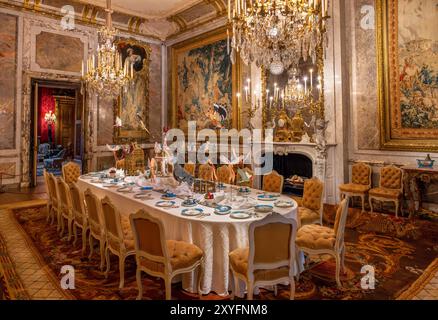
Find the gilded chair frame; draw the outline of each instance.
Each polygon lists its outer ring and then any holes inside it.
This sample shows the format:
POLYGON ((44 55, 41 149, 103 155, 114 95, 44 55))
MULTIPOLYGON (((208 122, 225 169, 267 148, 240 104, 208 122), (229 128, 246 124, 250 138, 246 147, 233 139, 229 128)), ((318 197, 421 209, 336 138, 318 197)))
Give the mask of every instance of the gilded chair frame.
POLYGON ((369 203, 372 214, 374 212, 373 201, 374 200, 382 202, 393 202, 395 206, 395 214, 397 218, 400 206, 402 200, 403 192, 404 171, 401 169, 393 165, 389 165, 391 166, 386 166, 382 168, 381 168, 380 172, 379 183, 379 187, 382 188, 381 179, 382 181, 382 169, 389 168, 393 168, 400 172, 401 172, 400 181, 400 188, 395 189, 391 189, 391 190, 395 190, 400 192, 400 197, 396 199, 393 199, 385 197, 381 197, 369 194, 369 203))
POLYGON ((264 176, 263 177, 263 191, 270 192, 280 193, 281 194, 283 190, 284 184, 284 177, 277 172, 278 171, 273 170, 272 172, 264 176), (269 176, 275 176, 281 179, 279 191, 269 191, 265 190, 265 178, 269 176))
POLYGON ((295 268, 296 248, 295 241, 297 230, 297 222, 293 219, 286 218, 275 212, 261 220, 256 221, 251 224, 249 228, 249 249, 247 273, 246 276, 234 270, 230 263, 230 267, 233 277, 234 284, 232 296, 234 297, 239 291, 239 279, 246 283, 247 289, 247 296, 248 300, 253 300, 254 288, 261 286, 269 286, 274 285, 276 295, 276 285, 282 283, 289 282, 290 286, 290 300, 293 300, 295 295, 295 268), (274 263, 254 263, 255 253, 255 231, 257 228, 265 226, 271 224, 285 224, 291 226, 291 231, 289 243, 289 260, 280 260, 274 263), (288 266, 289 271, 287 277, 281 277, 269 280, 261 280, 255 281, 254 276, 254 270, 273 270, 288 266))
POLYGON ((64 233, 65 227, 65 220, 67 220, 68 226, 68 236, 67 241, 70 241, 73 234, 72 230, 74 221, 74 216, 72 208, 72 202, 71 198, 69 185, 65 182, 63 178, 59 178, 57 183, 58 187, 60 205, 59 209, 60 213, 59 213, 61 229, 60 232, 60 236, 62 237, 64 233), (65 196, 65 199, 62 198, 65 196))
POLYGON ((69 185, 71 200, 72 198, 72 210, 74 218, 73 228, 74 240, 73 245, 75 245, 77 241, 77 228, 79 227, 82 231, 82 255, 85 255, 86 250, 87 238, 87 232, 89 229, 88 216, 85 204, 84 196, 83 194, 76 184, 77 183, 73 183, 69 185), (76 202, 74 193, 76 193, 78 198, 76 202), (76 217, 82 217, 79 219, 76 217))
POLYGON ((166 300, 171 300, 171 284, 174 277, 178 275, 194 271, 199 267, 198 278, 198 294, 200 295, 202 291, 201 288, 201 283, 203 272, 204 257, 201 258, 189 267, 173 270, 170 261, 166 243, 164 226, 162 221, 152 216, 145 210, 141 209, 134 214, 130 215, 131 228, 134 236, 134 242, 137 267, 136 274, 136 279, 139 292, 138 293, 137 300, 141 300, 143 295, 143 287, 141 279, 141 271, 153 276, 162 278, 165 283, 165 290, 166 300), (149 221, 158 225, 160 236, 161 248, 163 256, 152 255, 139 249, 140 246, 139 241, 140 238, 135 227, 135 219, 144 219, 149 221), (164 271, 162 272, 150 269, 141 264, 141 258, 164 265, 164 271))
POLYGON ((216 172, 217 180, 217 181, 222 183, 229 184, 233 184, 235 179, 234 175, 234 171, 232 165, 224 165, 217 168, 216 172), (225 179, 222 179, 221 174, 222 171, 224 171, 224 178, 226 173, 227 175, 225 179))
POLYGON ((57 178, 51 173, 47 173, 48 176, 49 188, 51 196, 50 195, 51 201, 51 210, 49 214, 52 218, 52 223, 51 221, 52 225, 56 216, 57 224, 57 232, 59 232, 61 227, 60 222, 60 203, 57 182, 57 178))
MULTIPOLYGON (((361 199, 362 208, 362 212, 365 212, 365 199, 368 192, 361 193, 355 192, 349 192, 340 190, 340 195, 342 200, 343 199, 347 196, 351 198, 352 199, 355 197, 360 197, 361 199)), ((372 187, 372 175, 373 171, 371 167, 367 164, 363 163, 357 163, 352 166, 352 178, 353 176, 354 168, 360 166, 366 166, 369 171, 369 175, 368 178, 369 184, 367 185, 369 191, 372 187)))
POLYGON ((128 250, 124 242, 125 238, 121 223, 121 216, 118 210, 106 195, 101 201, 102 211, 104 218, 105 224, 106 244, 105 248, 106 266, 105 277, 107 278, 109 273, 110 267, 110 259, 109 252, 111 252, 119 258, 119 267, 120 277, 119 288, 121 289, 124 287, 125 261, 128 256, 135 254, 135 250, 128 250), (107 216, 105 211, 104 206, 108 206, 114 215, 116 230, 117 234, 113 234, 113 232, 108 228, 108 224, 109 220, 107 216), (118 245, 113 246, 114 242, 118 245))
POLYGON ((344 198, 339 205, 342 207, 341 215, 338 226, 337 231, 335 235, 336 239, 333 249, 316 249, 299 246, 298 244, 296 245, 297 249, 297 256, 296 254, 298 268, 299 270, 298 275, 298 279, 302 271, 300 267, 299 258, 299 253, 302 252, 306 253, 310 255, 321 255, 326 254, 330 255, 334 257, 336 262, 336 282, 338 287, 342 287, 342 284, 340 280, 340 270, 345 271, 345 243, 344 239, 345 231, 345 227, 348 213, 348 209, 349 197, 344 198))
MULTIPOLYGON (((325 195, 325 185, 323 181, 316 177, 313 177, 313 178, 309 180, 316 180, 317 182, 322 184, 322 191, 320 199, 318 214, 319 214, 319 218, 314 220, 307 224, 316 224, 316 223, 322 226, 323 226, 324 199, 325 195)), ((313 211, 312 209, 308 208, 303 205, 303 201, 301 201, 301 206, 313 211)), ((300 227, 302 226, 300 220, 300 227)), ((304 190, 304 194, 305 192, 307 190, 304 190)), ((303 198, 304 200, 304 196, 303 194, 303 198)))
POLYGON ((53 225, 54 217, 54 216, 52 208, 53 204, 52 197, 53 197, 49 180, 49 174, 46 169, 44 169, 43 174, 45 183, 45 187, 47 195, 48 195, 47 206, 46 205, 47 211, 47 216, 46 220, 48 224, 51 218, 52 222, 51 222, 53 225))
POLYGON ((201 164, 198 169, 198 178, 208 181, 216 181, 216 174, 214 166, 207 163, 203 164, 201 164), (207 178, 207 173, 204 177, 204 172, 207 172, 207 170, 211 172, 208 173, 208 177, 207 178))
POLYGON ((100 260, 101 258, 100 266, 100 270, 103 271, 105 264, 105 257, 104 257, 106 241, 104 216, 102 215, 101 203, 100 199, 89 189, 86 189, 84 193, 84 198, 87 204, 88 220, 90 232, 89 233, 89 244, 90 248, 89 259, 91 259, 93 252, 93 239, 99 240, 100 254, 100 260), (92 216, 93 216, 92 208, 88 202, 93 200, 96 210, 95 214, 97 215, 99 221, 95 221, 92 216), (99 232, 95 231, 99 230, 99 232))
POLYGON ((68 184, 77 182, 78 179, 81 173, 81 169, 79 165, 76 163, 72 161, 71 161, 66 164, 62 166, 62 176, 65 182, 68 184), (71 177, 69 177, 73 175, 75 176, 71 177), (76 171, 77 172, 72 172, 72 171, 76 171))

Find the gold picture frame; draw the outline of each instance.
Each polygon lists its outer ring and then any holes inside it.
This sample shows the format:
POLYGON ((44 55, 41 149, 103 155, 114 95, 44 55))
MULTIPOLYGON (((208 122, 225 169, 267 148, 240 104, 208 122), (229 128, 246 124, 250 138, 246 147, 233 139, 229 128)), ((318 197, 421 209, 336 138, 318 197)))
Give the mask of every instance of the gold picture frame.
MULTIPOLYGON (((170 48, 171 64, 171 103, 170 116, 172 128, 180 128, 184 130, 184 126, 180 126, 180 121, 187 121, 184 119, 178 119, 178 99, 179 95, 178 74, 178 59, 188 52, 195 49, 202 49, 202 48, 222 41, 227 40, 227 29, 223 27, 212 31, 174 45, 170 48)), ((233 128, 237 129, 241 129, 241 122, 240 107, 237 95, 241 88, 241 60, 237 56, 235 64, 231 64, 231 69, 232 93, 229 119, 229 129, 233 128)), ((207 109, 207 106, 200 106, 200 102, 197 108, 207 109)), ((206 128, 202 126, 197 127, 200 129, 206 128)), ((224 55, 228 55, 225 49, 224 55)), ((215 129, 219 130, 219 128, 209 128, 211 129, 215 129)))
POLYGON ((122 121, 122 127, 115 127, 114 137, 115 143, 124 144, 132 142, 143 143, 147 142, 149 138, 149 134, 143 129, 138 117, 137 112, 141 117, 143 122, 148 128, 149 118, 149 71, 151 55, 151 47, 147 44, 134 39, 128 39, 120 38, 116 41, 116 45, 122 57, 122 60, 130 59, 133 64, 134 72, 134 78, 126 90, 122 90, 121 94, 115 101, 115 117, 119 117, 122 121))
MULTIPOLYGON (((415 119, 415 115, 408 113, 409 109, 417 109, 416 104, 412 104, 410 98, 406 98, 411 92, 417 96, 416 90, 411 82, 405 82, 404 72, 401 68, 400 62, 403 61, 407 64, 407 57, 400 56, 402 51, 399 42, 399 1, 395 0, 376 0, 377 30, 378 66, 378 97, 380 121, 380 137, 382 150, 416 151, 425 152, 438 152, 438 127, 435 128, 429 124, 425 127, 421 127, 421 123, 416 127, 416 123, 412 124, 411 119, 415 119)), ((411 39, 411 42, 407 42, 405 46, 421 39, 411 39)), ((416 68, 418 63, 412 63, 416 68)), ((418 55, 418 49, 414 51, 418 55)), ((428 21, 423 21, 426 25, 428 21)), ((420 95, 419 100, 423 99, 420 95)), ((418 82, 418 78, 414 80, 418 82)))

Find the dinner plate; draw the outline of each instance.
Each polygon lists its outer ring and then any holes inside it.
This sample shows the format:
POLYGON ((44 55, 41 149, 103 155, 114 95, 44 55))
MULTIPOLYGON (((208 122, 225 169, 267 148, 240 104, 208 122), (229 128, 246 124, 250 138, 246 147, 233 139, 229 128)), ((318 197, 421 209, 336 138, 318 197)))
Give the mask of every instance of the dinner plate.
POLYGON ((272 211, 274 207, 270 205, 257 205, 253 208, 255 208, 255 211, 262 213, 267 213, 272 212, 272 211))
POLYGON ((243 211, 235 211, 230 214, 230 217, 234 219, 248 219, 252 216, 247 212, 243 211))
POLYGON ((199 216, 203 214, 203 209, 199 208, 193 208, 191 209, 187 208, 182 210, 181 214, 187 216, 199 216))
POLYGON ((185 207, 192 207, 197 206, 197 205, 196 201, 192 202, 188 200, 184 200, 186 201, 183 201, 181 205, 185 207))
POLYGON ((158 201, 156 204, 157 207, 169 208, 174 206, 176 204, 175 201, 158 201))
POLYGON ((134 198, 139 199, 145 199, 149 200, 152 199, 152 195, 150 193, 146 193, 142 192, 140 193, 136 193, 134 196, 134 198))
POLYGON ((257 199, 263 201, 274 201, 279 197, 278 195, 268 194, 262 194, 258 196, 257 199))
POLYGON ((229 214, 233 207, 224 205, 220 205, 216 207, 214 213, 218 215, 225 215, 229 214))
POLYGON ((289 208, 294 207, 294 203, 292 201, 284 200, 280 200, 276 202, 275 201, 274 205, 279 208, 289 208))
POLYGON ((176 196, 171 196, 163 195, 162 194, 161 199, 170 201, 176 199, 176 196))
POLYGON ((115 191, 122 193, 131 193, 133 188, 129 186, 124 186, 119 188, 115 191))
POLYGON ((118 188, 119 186, 117 184, 111 183, 103 183, 102 186, 106 188, 118 188))

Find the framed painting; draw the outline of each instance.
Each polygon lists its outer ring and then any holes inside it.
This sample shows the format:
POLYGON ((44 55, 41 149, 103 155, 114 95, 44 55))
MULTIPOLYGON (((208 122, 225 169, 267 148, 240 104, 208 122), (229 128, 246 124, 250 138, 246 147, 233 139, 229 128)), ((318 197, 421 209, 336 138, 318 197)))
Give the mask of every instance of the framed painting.
POLYGON ((381 149, 412 151, 438 151, 438 35, 438 20, 436 14, 438 6, 438 0, 422 1, 398 0, 376 0, 377 7, 378 52, 379 88, 379 102, 381 122, 381 149))
POLYGON ((228 52, 227 34, 226 29, 222 28, 173 46, 171 50, 172 64, 172 107, 171 118, 173 127, 187 131, 189 121, 196 121, 198 129, 208 128, 216 130, 223 129, 240 128, 240 115, 237 96, 240 86, 240 59, 233 65, 228 52))
POLYGON ((121 119, 122 127, 115 128, 115 143, 127 143, 135 141, 139 143, 147 142, 149 135, 142 127, 141 118, 147 129, 149 121, 149 70, 151 49, 148 45, 133 39, 119 39, 116 44, 124 62, 129 61, 133 66, 133 79, 126 89, 122 91, 118 99, 114 114, 121 119))

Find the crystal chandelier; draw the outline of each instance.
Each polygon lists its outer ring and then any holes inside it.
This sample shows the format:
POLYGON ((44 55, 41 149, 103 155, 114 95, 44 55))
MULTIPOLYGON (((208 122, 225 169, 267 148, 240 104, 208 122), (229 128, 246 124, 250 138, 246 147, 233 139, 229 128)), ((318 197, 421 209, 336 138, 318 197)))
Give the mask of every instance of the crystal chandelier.
POLYGON ((94 93, 105 99, 113 99, 119 96, 121 89, 126 87, 133 78, 133 65, 126 60, 123 63, 121 54, 118 51, 114 42, 117 31, 112 25, 112 19, 111 0, 107 0, 107 9, 106 26, 102 27, 98 32, 99 40, 97 51, 97 62, 94 54, 88 59, 86 67, 82 66, 82 79, 90 93, 94 93))
POLYGON ((241 58, 245 64, 255 62, 258 67, 263 66, 270 69, 271 73, 278 75, 291 66, 297 66, 301 57, 306 61, 310 56, 315 64, 317 53, 317 48, 324 43, 326 34, 325 21, 328 17, 327 12, 328 0, 235 0, 234 6, 231 6, 231 0, 228 0, 228 19, 232 28, 231 53, 231 60, 235 62, 236 53, 240 53, 241 58))

